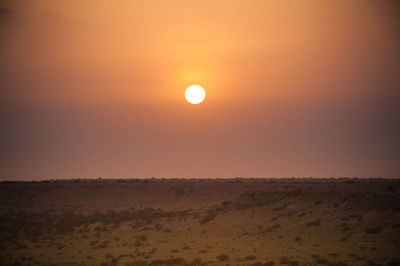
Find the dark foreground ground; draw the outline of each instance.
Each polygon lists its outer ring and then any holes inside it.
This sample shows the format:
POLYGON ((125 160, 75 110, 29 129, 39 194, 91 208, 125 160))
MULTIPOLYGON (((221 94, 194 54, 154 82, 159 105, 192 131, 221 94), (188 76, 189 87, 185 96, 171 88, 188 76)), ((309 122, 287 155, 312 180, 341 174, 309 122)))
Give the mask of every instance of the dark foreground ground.
POLYGON ((59 265, 271 265, 399 265, 400 257, 400 180, 364 179, 258 179, 169 180, 152 179, 148 180, 81 180, 50 182, 0 182, 0 264, 59 265))

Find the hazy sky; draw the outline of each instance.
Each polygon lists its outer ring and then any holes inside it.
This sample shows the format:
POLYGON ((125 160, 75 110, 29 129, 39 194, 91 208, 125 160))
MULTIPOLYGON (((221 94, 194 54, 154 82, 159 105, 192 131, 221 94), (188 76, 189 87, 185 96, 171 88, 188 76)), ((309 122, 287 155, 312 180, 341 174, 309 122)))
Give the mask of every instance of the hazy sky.
POLYGON ((395 1, 246 1, 240 0, 218 1, 163 0, 123 1, 17 1, 0 1, 0 145, 0 179, 68 178, 81 177, 196 177, 387 176, 400 176, 400 5, 395 1), (191 105, 185 101, 184 91, 190 84, 201 84, 208 95, 203 104, 191 105))

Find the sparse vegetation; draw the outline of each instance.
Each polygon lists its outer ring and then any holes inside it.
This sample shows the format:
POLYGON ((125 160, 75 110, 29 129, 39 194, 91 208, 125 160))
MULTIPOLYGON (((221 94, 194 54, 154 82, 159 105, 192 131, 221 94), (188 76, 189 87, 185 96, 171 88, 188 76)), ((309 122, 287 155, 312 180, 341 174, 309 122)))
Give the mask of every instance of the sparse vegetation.
POLYGON ((400 181, 392 180, 359 180, 350 183, 348 179, 301 179, 277 180, 261 179, 217 180, 154 180, 99 181, 20 183, 0 183, 0 262, 5 265, 62 265, 66 264, 141 265, 255 265, 271 266, 277 264, 286 265, 324 265, 335 266, 358 265, 397 265, 400 258, 395 251, 400 247, 400 219, 396 210, 400 210, 400 200, 397 194, 400 181), (389 183, 392 188, 387 189, 389 183))

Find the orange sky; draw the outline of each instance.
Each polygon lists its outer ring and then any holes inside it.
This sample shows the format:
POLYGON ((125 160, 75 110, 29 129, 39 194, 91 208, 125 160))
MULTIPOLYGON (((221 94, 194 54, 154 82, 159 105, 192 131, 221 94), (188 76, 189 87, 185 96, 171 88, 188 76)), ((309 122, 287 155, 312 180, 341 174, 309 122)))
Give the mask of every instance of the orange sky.
POLYGON ((0 35, 1 141, 2 145, 0 179, 94 177, 224 177, 351 176, 400 176, 399 106, 400 65, 399 8, 395 1, 186 1, 181 0, 111 1, 17 1, 0 1, 0 35), (207 97, 204 103, 194 106, 184 100, 184 91, 190 84, 200 84, 207 90, 207 97))

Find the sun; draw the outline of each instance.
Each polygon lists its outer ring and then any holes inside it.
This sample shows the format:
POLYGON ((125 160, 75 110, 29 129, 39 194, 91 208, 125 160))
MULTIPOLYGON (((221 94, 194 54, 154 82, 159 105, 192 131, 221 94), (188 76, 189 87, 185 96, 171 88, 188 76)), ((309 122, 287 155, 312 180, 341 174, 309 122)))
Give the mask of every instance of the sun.
POLYGON ((206 94, 205 90, 199 85, 192 85, 188 87, 185 92, 185 97, 188 102, 192 104, 198 104, 204 101, 206 94))

